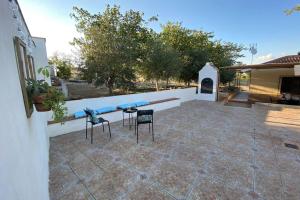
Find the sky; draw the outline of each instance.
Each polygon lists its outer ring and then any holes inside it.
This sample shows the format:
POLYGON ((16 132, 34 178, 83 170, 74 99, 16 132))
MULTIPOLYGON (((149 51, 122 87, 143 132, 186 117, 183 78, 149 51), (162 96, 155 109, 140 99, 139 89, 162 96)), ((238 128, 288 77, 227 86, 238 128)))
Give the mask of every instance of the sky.
MULTIPOLYGON (((296 55, 300 50, 300 12, 287 16, 284 11, 300 3, 300 0, 179 0, 72 0, 18 0, 20 6, 32 36, 46 37, 48 57, 56 53, 72 54, 74 52, 73 48, 69 43, 74 38, 80 35, 76 32, 74 20, 70 16, 73 6, 81 7, 92 13, 102 12, 107 4, 120 6, 122 11, 131 9, 140 11, 144 13, 145 19, 158 15, 158 22, 149 25, 158 32, 161 30, 161 25, 169 21, 174 22, 181 22, 186 28, 201 30, 214 33, 216 40, 219 40, 241 44, 248 48, 250 44, 256 43, 258 52, 254 57, 253 63, 260 63, 286 55, 296 55)), ((251 64, 251 53, 247 50, 242 53, 246 56, 238 60, 246 64, 251 64)))

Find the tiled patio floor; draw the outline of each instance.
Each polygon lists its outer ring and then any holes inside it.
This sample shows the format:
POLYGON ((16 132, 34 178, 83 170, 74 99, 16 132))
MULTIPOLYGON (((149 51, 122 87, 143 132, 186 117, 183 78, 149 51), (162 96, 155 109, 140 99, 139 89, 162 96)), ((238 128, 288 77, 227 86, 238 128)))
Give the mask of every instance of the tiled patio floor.
POLYGON ((50 141, 50 199, 156 199, 254 199, 300 199, 300 151, 284 147, 283 142, 300 143, 300 110, 276 108, 256 105, 249 109, 225 106, 219 103, 211 103, 199 101, 190 101, 179 107, 155 113, 155 142, 152 142, 147 125, 140 129, 140 142, 137 146, 133 130, 129 130, 119 122, 112 124, 112 140, 108 139, 107 132, 103 133, 101 128, 97 129, 94 135, 94 144, 90 144, 90 140, 86 140, 84 130, 53 138, 50 141))

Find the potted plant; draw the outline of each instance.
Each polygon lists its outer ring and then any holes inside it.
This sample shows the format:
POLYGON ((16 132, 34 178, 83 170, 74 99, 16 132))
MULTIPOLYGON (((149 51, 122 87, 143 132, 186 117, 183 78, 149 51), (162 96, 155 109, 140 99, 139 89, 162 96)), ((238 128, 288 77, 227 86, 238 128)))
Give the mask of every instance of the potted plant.
POLYGON ((51 109, 53 111, 53 115, 54 121, 58 122, 62 122, 67 110, 66 106, 65 108, 64 106, 65 102, 64 100, 65 98, 63 93, 59 90, 54 87, 50 86, 43 102, 43 105, 47 108, 51 109))
MULTIPOLYGON (((61 121, 62 123, 63 118, 66 113, 67 109, 63 106, 65 103, 64 98, 65 100, 64 94, 59 90, 54 87, 49 85, 45 80, 41 80, 27 79, 27 91, 31 101, 35 104, 36 110, 40 112, 50 111, 51 110, 53 111, 53 115, 54 121, 58 121, 57 122, 61 121)), ((39 67, 38 73, 42 74, 46 80, 49 76, 48 66, 40 68, 39 67)))
POLYGON ((27 91, 30 98, 35 105, 37 111, 41 112, 50 111, 50 108, 45 107, 43 104, 44 101, 48 92, 49 87, 48 83, 43 80, 41 80, 27 79, 27 91))

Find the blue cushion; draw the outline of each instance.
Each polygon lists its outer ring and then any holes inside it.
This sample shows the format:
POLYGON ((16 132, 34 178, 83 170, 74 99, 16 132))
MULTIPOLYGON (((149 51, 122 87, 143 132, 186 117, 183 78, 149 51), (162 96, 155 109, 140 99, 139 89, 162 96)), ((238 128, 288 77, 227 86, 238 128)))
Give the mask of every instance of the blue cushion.
POLYGON ((77 118, 85 117, 86 115, 87 114, 83 111, 79 111, 74 113, 74 117, 77 118))
POLYGON ((110 112, 117 110, 116 109, 116 107, 112 106, 108 106, 110 107, 106 107, 100 108, 95 110, 96 113, 99 114, 110 112))
POLYGON ((138 101, 140 102, 135 102, 136 107, 147 105, 150 103, 146 101, 138 101))
POLYGON ((136 102, 129 103, 118 105, 117 107, 121 109, 124 109, 132 107, 137 107, 147 105, 150 103, 147 101, 138 101, 136 102))
POLYGON ((132 103, 125 103, 127 104, 122 104, 117 106, 118 108, 123 109, 129 108, 132 107, 136 107, 136 104, 132 103))

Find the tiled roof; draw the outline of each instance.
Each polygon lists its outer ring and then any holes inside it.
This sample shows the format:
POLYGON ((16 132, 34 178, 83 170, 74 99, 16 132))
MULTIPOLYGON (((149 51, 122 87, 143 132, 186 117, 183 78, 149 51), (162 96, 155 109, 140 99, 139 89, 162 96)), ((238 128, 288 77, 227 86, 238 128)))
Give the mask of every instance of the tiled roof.
POLYGON ((300 64, 300 55, 289 55, 291 56, 286 56, 275 59, 264 63, 262 64, 300 64))

